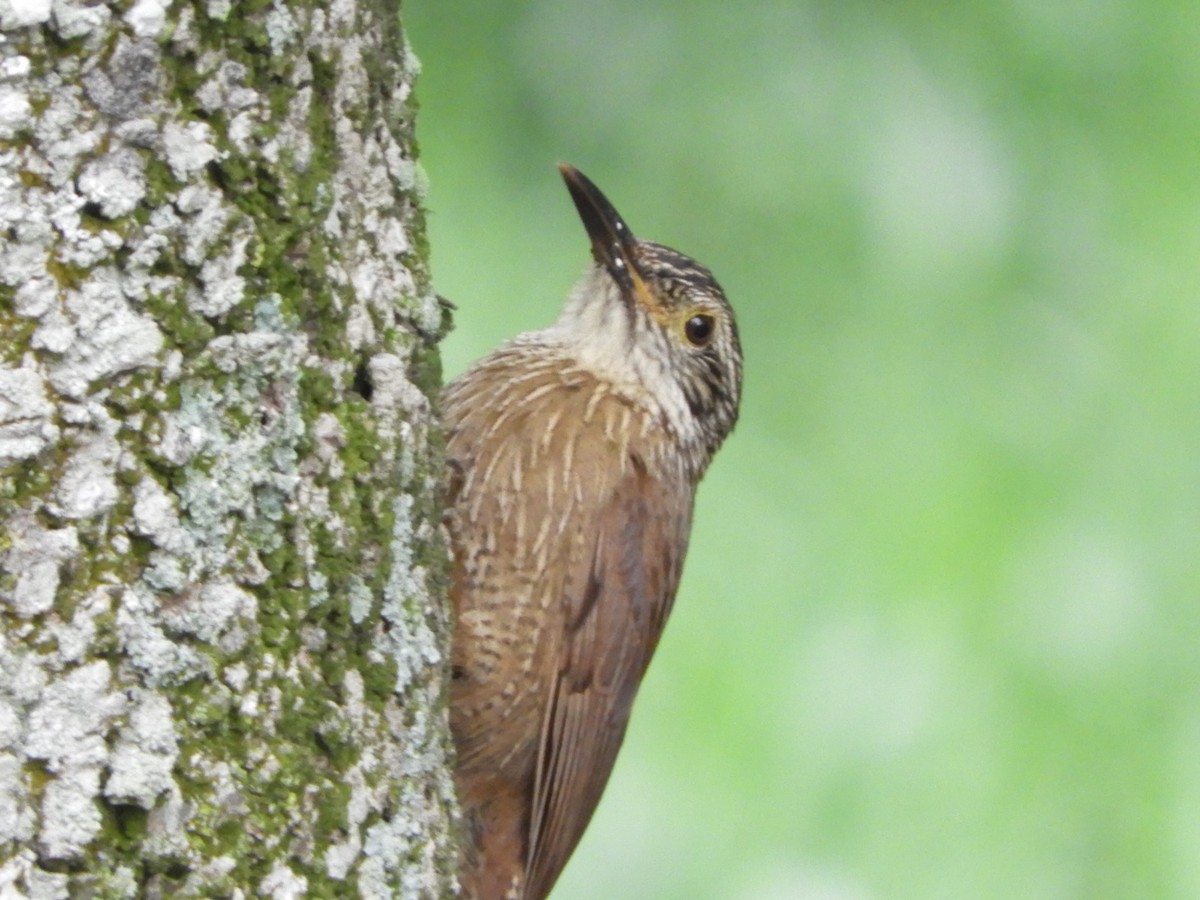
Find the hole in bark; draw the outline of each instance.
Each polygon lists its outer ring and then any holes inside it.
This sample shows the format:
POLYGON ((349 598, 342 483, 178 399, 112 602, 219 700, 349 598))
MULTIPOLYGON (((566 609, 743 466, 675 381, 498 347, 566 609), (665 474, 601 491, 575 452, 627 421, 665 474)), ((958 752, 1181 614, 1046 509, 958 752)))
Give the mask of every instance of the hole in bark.
POLYGON ((132 804, 113 804, 109 803, 108 808, 114 823, 122 836, 136 842, 141 840, 145 834, 148 817, 148 811, 139 806, 132 804))
POLYGON ((361 362, 356 368, 352 385, 352 389, 361 396, 368 402, 372 399, 373 393, 373 386, 368 367, 365 362, 361 362))

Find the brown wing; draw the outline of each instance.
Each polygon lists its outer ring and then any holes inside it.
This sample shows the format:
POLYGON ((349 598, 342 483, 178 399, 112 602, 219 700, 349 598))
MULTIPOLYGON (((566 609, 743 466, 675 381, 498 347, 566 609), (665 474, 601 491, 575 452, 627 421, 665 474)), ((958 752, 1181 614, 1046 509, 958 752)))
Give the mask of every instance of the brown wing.
POLYGON ((649 474, 639 458, 634 457, 596 520, 591 550, 574 564, 566 586, 565 654, 549 698, 539 745, 530 823, 529 852, 523 896, 528 900, 539 900, 549 892, 586 827, 607 782, 625 732, 634 697, 662 631, 677 588, 690 527, 692 491, 682 482, 669 484, 649 474))

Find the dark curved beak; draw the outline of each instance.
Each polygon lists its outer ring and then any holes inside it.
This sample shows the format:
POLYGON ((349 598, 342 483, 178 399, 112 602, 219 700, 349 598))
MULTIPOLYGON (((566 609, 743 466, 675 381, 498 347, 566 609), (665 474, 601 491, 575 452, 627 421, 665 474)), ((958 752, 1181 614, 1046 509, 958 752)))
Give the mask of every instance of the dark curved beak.
POLYGON ((642 280, 633 252, 637 241, 620 215, 596 185, 575 167, 560 162, 559 169, 592 243, 592 253, 595 261, 605 267, 627 297, 633 299, 642 280))

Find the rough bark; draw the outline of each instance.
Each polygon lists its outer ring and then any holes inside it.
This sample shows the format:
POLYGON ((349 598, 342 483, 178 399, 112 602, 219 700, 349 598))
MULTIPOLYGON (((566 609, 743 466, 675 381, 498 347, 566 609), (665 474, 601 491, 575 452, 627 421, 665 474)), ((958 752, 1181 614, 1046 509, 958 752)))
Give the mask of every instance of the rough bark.
POLYGON ((406 47, 397 5, 367 0, 309 2, 0 0, 0 718, 0 897, 444 896, 454 883, 444 693, 444 556, 436 505, 442 463, 429 400, 440 377, 434 345, 444 323, 426 274, 419 170, 412 137, 414 58, 406 47))

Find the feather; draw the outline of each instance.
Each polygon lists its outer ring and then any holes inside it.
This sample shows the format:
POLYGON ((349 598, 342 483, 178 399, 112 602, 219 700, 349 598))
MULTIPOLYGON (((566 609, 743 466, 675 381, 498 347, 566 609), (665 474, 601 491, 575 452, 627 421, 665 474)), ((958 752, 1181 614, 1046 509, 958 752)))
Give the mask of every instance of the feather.
POLYGON ((552 682, 539 745, 533 792, 525 900, 543 897, 554 883, 590 821, 611 772, 628 723, 634 697, 660 637, 678 585, 690 523, 691 491, 649 475, 643 462, 635 457, 592 523, 592 550, 574 563, 562 602, 566 605, 563 663, 552 682))
POLYGON ((451 591, 456 613, 451 718, 458 754, 457 773, 463 805, 479 846, 477 865, 496 883, 497 856, 516 853, 523 884, 521 900, 536 900, 547 894, 591 818, 624 735, 633 699, 659 638, 677 588, 691 519, 692 487, 682 471, 668 467, 651 451, 669 438, 647 411, 575 370, 547 364, 492 400, 521 411, 508 414, 505 429, 491 429, 497 409, 476 403, 477 384, 494 386, 499 377, 484 364, 467 384, 453 384, 445 396, 454 510, 449 525, 456 546, 475 549, 456 557, 451 591), (530 421, 554 423, 552 433, 529 434, 530 421), (568 376, 571 390, 546 391, 568 376), (639 453, 630 452, 629 437, 638 436, 639 453), (547 495, 560 498, 555 508, 544 505, 547 495), (513 471, 521 471, 520 490, 514 488, 513 471))

